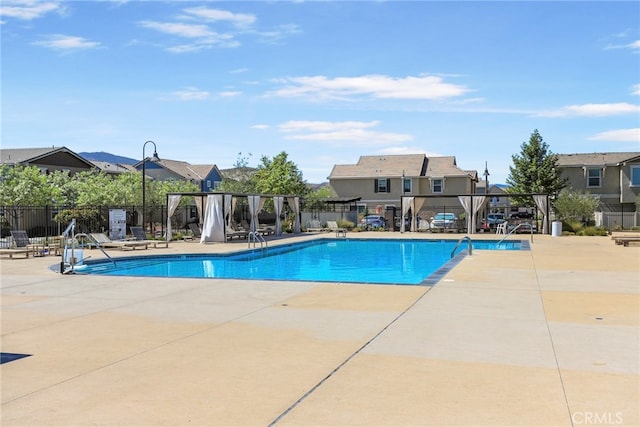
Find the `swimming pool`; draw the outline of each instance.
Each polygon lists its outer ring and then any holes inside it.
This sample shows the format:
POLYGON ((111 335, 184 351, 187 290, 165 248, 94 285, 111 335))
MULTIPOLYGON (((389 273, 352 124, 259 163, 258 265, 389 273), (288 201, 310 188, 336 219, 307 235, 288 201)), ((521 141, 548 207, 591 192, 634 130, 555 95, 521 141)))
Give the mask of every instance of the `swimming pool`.
MULTIPOLYGON (((460 245, 452 259, 451 253, 458 242, 450 240, 384 239, 320 239, 312 241, 250 250, 229 254, 193 254, 127 257, 117 259, 115 265, 107 260, 86 260, 84 265, 76 273, 124 276, 203 278, 222 278, 291 281, 312 281, 346 283, 394 284, 413 285, 431 285, 447 269, 451 268, 465 255, 467 244, 460 245)), ((473 241, 473 250, 516 250, 527 249, 525 241, 504 241, 498 248, 495 241, 473 241)))

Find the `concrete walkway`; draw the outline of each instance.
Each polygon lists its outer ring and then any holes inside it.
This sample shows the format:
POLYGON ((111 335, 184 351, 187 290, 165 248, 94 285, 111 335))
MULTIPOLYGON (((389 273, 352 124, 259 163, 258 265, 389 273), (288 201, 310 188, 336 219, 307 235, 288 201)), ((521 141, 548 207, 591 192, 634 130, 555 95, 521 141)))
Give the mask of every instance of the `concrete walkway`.
MULTIPOLYGON (((640 323, 640 246, 617 246, 607 237, 563 237, 535 236, 530 251, 475 251, 433 287, 362 285, 208 279, 171 279, 63 275, 47 270, 59 257, 1 260, 2 352, 32 355, 0 365, 2 386, 1 426, 354 426, 517 426, 640 425, 640 323)), ((224 244, 172 243, 168 249, 135 250, 135 254, 222 252, 246 248, 246 241, 224 244)), ((443 236, 408 233, 349 233, 349 237, 434 238, 443 236)), ((308 235, 268 243, 317 238, 308 235)), ((113 257, 133 254, 110 250, 113 257)))

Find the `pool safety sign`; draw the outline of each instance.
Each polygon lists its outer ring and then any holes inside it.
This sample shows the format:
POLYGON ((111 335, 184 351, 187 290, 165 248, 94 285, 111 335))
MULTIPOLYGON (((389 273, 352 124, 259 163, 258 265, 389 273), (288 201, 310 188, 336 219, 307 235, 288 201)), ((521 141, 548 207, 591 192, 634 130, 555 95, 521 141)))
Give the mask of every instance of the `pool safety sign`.
POLYGON ((112 240, 121 240, 125 239, 126 235, 126 210, 120 209, 109 209, 109 238, 112 240))

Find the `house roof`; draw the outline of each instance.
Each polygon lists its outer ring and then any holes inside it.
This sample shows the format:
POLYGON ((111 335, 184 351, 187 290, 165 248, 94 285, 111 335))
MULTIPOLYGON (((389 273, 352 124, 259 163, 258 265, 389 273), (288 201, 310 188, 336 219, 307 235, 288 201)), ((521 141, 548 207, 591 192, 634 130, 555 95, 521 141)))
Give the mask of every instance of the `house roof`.
POLYGON ((63 153, 70 155, 90 167, 96 167, 93 163, 64 146, 62 147, 23 148, 11 149, 0 149, 0 163, 13 165, 27 163, 37 163, 47 157, 58 154, 63 153))
MULTIPOLYGON (((153 163, 160 165, 166 169, 188 180, 204 180, 212 170, 217 169, 217 165, 192 165, 186 162, 166 159, 161 159, 158 161, 154 161, 153 163)), ((142 160, 135 165, 137 167, 141 165, 142 160)))
POLYGON ((408 155, 395 155, 361 156, 357 164, 349 165, 335 165, 330 175, 329 179, 344 178, 385 177, 398 177, 402 176, 411 177, 422 177, 469 176, 475 180, 477 177, 477 171, 466 171, 459 168, 456 164, 456 160, 454 156, 435 157, 428 157, 424 154, 410 154, 408 155))
POLYGON ((132 165, 116 164, 108 162, 98 161, 92 161, 92 163, 102 171, 107 173, 116 174, 128 172, 133 172, 137 171, 132 165))
POLYGON ((640 158, 640 152, 606 152, 602 153, 587 153, 565 154, 557 154, 558 162, 558 166, 566 167, 577 166, 581 167, 589 165, 594 166, 604 165, 605 166, 614 166, 630 160, 636 160, 640 158))

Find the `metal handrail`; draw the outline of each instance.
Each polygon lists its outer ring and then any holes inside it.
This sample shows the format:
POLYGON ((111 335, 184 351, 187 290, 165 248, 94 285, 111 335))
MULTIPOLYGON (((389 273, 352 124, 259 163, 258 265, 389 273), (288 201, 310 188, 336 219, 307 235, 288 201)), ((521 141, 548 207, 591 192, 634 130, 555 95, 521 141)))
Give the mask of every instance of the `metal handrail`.
POLYGON ((260 242, 261 250, 263 247, 263 242, 266 248, 268 245, 263 235, 261 234, 257 231, 253 231, 248 233, 248 246, 251 247, 251 242, 253 237, 254 248, 256 246, 256 242, 260 242))
MULTIPOLYGON (((71 223, 67 227, 63 233, 62 236, 64 240, 64 245, 62 257, 62 260, 60 264, 60 273, 65 274, 74 272, 75 261, 73 262, 74 258, 74 254, 75 246, 77 242, 77 237, 79 236, 90 237, 83 233, 75 235, 75 230, 76 220, 72 219, 71 223), (71 235, 71 262, 68 262, 69 268, 65 268, 67 264, 65 258, 69 241, 69 235, 71 235)), ((96 244, 96 247, 116 266, 115 260, 107 254, 95 239, 93 239, 96 244)))
POLYGON ((471 238, 467 236, 465 236, 458 240, 458 241, 451 253, 450 258, 453 258, 456 251, 463 241, 467 241, 468 245, 468 254, 472 256, 472 247, 473 247, 471 238))
POLYGON ((521 223, 517 225, 504 236, 496 245, 498 245, 503 242, 519 228, 524 225, 529 225, 530 229, 531 239, 532 244, 533 242, 533 224, 527 222, 525 223, 521 223))

